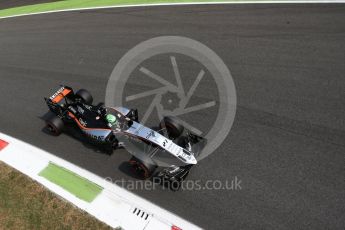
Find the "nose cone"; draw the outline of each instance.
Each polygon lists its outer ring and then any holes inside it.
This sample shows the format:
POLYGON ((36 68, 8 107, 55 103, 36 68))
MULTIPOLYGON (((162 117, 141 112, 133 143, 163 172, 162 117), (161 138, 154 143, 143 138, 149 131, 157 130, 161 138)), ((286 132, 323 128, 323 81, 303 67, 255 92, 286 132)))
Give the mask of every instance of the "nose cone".
POLYGON ((192 155, 190 155, 187 160, 188 165, 189 164, 193 164, 193 165, 197 164, 197 162, 196 158, 192 155))

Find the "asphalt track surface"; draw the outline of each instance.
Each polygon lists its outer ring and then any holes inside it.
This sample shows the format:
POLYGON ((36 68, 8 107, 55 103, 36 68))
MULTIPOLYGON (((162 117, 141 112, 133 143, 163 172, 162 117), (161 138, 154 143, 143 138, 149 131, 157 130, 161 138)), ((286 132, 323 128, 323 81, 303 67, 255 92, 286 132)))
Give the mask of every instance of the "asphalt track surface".
MULTIPOLYGON (((139 8, 95 10, 13 18, 0 21, 0 89, 1 95, 0 130, 39 147, 102 176, 117 179, 136 180, 120 166, 130 157, 126 151, 120 149, 110 156, 82 143, 75 137, 66 134, 54 138, 41 130, 45 123, 39 118, 47 111, 42 98, 49 95, 60 84, 67 84, 77 88, 91 89, 96 101, 104 101, 106 84, 115 64, 126 52, 141 41, 160 35, 178 35, 193 38, 205 44, 216 52, 230 68, 236 85, 238 101, 236 118, 230 134, 214 154, 202 161, 193 170, 189 178, 193 180, 230 180, 236 176, 241 180, 242 191, 211 190, 170 192, 159 188, 153 191, 135 190, 137 194, 207 229, 344 229, 345 224, 344 169, 345 137, 345 77, 345 5, 240 5, 170 6, 139 8)), ((146 82, 137 82, 139 87, 146 82)))
POLYGON ((0 3, 0 10, 3 9, 8 9, 8 8, 24 6, 36 4, 52 2, 54 2, 57 0, 1 0, 0 3))

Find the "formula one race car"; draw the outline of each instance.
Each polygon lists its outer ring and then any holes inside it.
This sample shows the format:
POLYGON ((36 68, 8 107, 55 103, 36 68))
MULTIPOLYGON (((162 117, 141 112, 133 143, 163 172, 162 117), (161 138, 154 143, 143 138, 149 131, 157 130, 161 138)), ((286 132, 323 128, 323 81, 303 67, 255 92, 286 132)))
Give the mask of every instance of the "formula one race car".
POLYGON ((50 133, 54 135, 60 135, 65 126, 76 125, 87 138, 85 139, 98 144, 108 145, 115 149, 123 146, 132 156, 129 163, 139 177, 143 179, 149 178, 153 176, 164 179, 160 181, 164 183, 174 184, 174 189, 178 189, 182 181, 185 179, 193 165, 197 164, 196 157, 200 154, 206 143, 206 139, 196 135, 183 127, 177 118, 171 117, 164 117, 157 129, 149 128, 139 123, 138 112, 136 109, 130 109, 122 107, 106 107, 101 103, 96 106, 92 105, 93 98, 87 90, 81 89, 74 94, 72 87, 62 86, 49 98, 45 98, 46 103, 53 114, 50 118, 46 120, 46 125, 50 133))

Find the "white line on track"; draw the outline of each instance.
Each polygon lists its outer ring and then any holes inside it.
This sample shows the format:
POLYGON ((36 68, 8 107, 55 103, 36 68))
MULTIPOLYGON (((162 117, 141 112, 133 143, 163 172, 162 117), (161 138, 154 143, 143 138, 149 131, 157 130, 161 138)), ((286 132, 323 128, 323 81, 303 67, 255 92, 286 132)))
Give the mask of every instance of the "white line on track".
POLYGON ((281 0, 276 1, 274 0, 263 1, 257 0, 259 1, 244 1, 222 2, 194 2, 172 3, 164 3, 142 4, 136 4, 122 5, 104 6, 96 7, 76 8, 60 10, 55 10, 42 12, 23 14, 14 15, 10 16, 0 17, 0 19, 12 18, 25 16, 36 15, 55 13, 62 12, 80 11, 89 10, 102 9, 121 8, 144 7, 167 6, 171 6, 194 5, 216 5, 239 4, 290 4, 321 3, 345 3, 345 0, 285 0, 287 1, 281 0))

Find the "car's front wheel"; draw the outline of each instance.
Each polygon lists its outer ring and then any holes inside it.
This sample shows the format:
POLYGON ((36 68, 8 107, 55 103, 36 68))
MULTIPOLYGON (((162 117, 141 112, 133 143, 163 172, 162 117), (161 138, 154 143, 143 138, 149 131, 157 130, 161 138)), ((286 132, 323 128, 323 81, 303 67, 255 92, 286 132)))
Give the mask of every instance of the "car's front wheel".
POLYGON ((129 161, 129 163, 134 171, 135 174, 141 179, 147 179, 151 177, 151 176, 154 172, 156 168, 156 166, 152 164, 145 162, 133 156, 129 161))
POLYGON ((159 125, 160 129, 166 129, 167 132, 170 138, 175 139, 179 137, 183 133, 184 129, 183 125, 181 124, 177 118, 169 116, 167 116, 163 118, 159 125))

